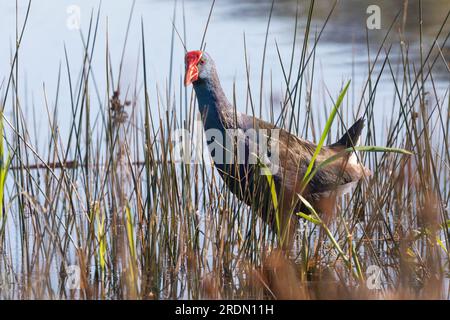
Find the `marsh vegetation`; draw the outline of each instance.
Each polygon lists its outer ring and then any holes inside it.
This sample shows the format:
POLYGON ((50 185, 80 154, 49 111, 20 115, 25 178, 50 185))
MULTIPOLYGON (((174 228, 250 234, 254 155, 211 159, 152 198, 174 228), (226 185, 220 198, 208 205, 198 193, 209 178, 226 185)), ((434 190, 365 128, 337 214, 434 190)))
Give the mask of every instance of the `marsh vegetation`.
MULTIPOLYGON (((15 40, 10 53, 9 72, 0 77, 0 104, 2 115, 0 153, 0 298, 30 299, 184 299, 223 298, 236 299, 417 298, 450 299, 449 271, 450 129, 449 60, 450 8, 441 7, 447 10, 435 28, 422 28, 424 1, 409 1, 384 22, 384 27, 370 44, 369 30, 364 30, 365 55, 358 54, 358 64, 364 56, 367 72, 364 81, 350 85, 324 142, 332 143, 361 115, 367 122, 361 145, 406 149, 413 154, 361 151, 360 158, 373 174, 359 183, 351 193, 339 198, 328 216, 301 215, 294 250, 288 254, 280 251, 278 237, 255 215, 254 208, 238 201, 218 176, 206 152, 196 164, 179 162, 175 131, 179 129, 198 130, 196 99, 191 89, 183 87, 181 70, 187 33, 184 6, 176 2, 169 60, 170 72, 165 83, 155 83, 149 80, 149 50, 158 50, 155 44, 146 42, 148 28, 156 28, 151 21, 140 20, 131 2, 129 15, 123 15, 128 25, 138 25, 140 33, 135 65, 113 62, 112 55, 122 57, 129 48, 127 28, 121 52, 110 52, 110 44, 116 35, 98 32, 100 25, 114 23, 103 18, 101 6, 95 8, 79 32, 83 50, 81 64, 73 63, 67 50, 63 52, 54 89, 42 84, 39 98, 30 103, 21 73, 22 42, 29 28, 28 17, 33 14, 35 0, 21 8, 15 40), (80 269, 80 288, 74 290, 67 285, 72 265, 80 269), (99 43, 104 44, 104 64, 99 64, 93 57, 99 43), (47 126, 37 126, 36 117, 44 117, 47 126), (39 104, 44 113, 35 115, 34 104, 39 104), (382 103, 389 106, 381 110, 378 95, 385 97, 382 103), (123 86, 123 77, 134 80, 127 86, 123 86), (410 42, 411 28, 415 28, 410 42)), ((316 55, 338 3, 317 9, 316 1, 274 1, 263 14, 266 24, 260 39, 264 45, 260 60, 249 60, 246 36, 242 36, 244 79, 234 83, 226 93, 239 110, 265 119, 309 140, 318 142, 330 114, 349 79, 321 79, 322 86, 314 80, 322 76, 316 55), (294 8, 287 17, 294 27, 289 45, 281 47, 269 36, 272 21, 287 2, 294 8), (268 50, 275 52, 277 70, 269 68, 265 57, 268 50), (281 75, 279 83, 272 82, 272 71, 281 75), (330 90, 327 85, 332 81, 338 90, 330 90)), ((205 27, 194 50, 198 48, 203 37, 209 50, 208 37, 217 37, 205 27)), ((214 4, 205 1, 210 13, 214 16, 214 4)), ((351 50, 339 54, 352 55, 351 50)))

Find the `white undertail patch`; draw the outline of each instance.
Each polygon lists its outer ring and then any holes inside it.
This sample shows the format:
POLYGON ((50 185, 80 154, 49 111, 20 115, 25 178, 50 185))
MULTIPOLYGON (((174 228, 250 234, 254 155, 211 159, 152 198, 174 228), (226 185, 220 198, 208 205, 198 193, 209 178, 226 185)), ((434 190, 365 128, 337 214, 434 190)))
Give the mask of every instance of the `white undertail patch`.
MULTIPOLYGON (((358 165, 359 162, 358 161, 357 152, 355 151, 353 152, 352 152, 349 158, 348 163, 351 165, 358 165)), ((361 138, 359 136, 358 139, 356 142, 355 146, 359 146, 361 138)))

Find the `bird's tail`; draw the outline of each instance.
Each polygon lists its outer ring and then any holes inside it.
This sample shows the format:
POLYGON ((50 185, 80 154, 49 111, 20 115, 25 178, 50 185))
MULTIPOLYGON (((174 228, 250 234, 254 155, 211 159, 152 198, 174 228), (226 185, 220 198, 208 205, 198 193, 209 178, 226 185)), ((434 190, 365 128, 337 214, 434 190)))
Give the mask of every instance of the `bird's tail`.
POLYGON ((363 128, 364 128, 364 124, 365 120, 364 118, 360 118, 360 119, 356 121, 340 139, 335 143, 329 146, 332 147, 337 147, 341 146, 342 147, 348 148, 359 145, 360 136, 363 128))
MULTIPOLYGON (((365 118, 361 118, 356 121, 338 141, 329 147, 345 148, 349 148, 359 146, 361 133, 364 126, 365 118)), ((363 176, 367 177, 372 175, 371 171, 360 163, 358 159, 356 151, 352 151, 349 155, 347 163, 353 165, 357 166, 360 170, 360 174, 359 179, 363 176)))

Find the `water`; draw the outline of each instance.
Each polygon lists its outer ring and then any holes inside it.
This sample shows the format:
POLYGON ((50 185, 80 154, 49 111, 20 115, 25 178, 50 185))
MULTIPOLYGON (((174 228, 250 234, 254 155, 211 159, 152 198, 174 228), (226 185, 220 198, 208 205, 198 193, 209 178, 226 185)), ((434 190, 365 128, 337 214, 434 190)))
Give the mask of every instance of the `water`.
MULTIPOLYGON (((64 57, 64 46, 66 46, 71 70, 75 75, 79 75, 83 54, 83 46, 79 31, 70 28, 72 15, 67 11, 73 5, 80 9, 81 29, 86 37, 91 13, 96 12, 99 3, 90 0, 70 1, 41 0, 32 2, 31 12, 20 50, 20 75, 19 92, 28 99, 22 102, 23 108, 33 116, 30 110, 34 108, 36 114, 46 114, 44 95, 44 86, 49 103, 54 103, 59 68, 62 67, 62 77, 59 113, 62 123, 65 119, 64 106, 70 103, 67 93, 67 75, 64 57)), ((368 72, 365 23, 368 16, 365 12, 369 4, 378 4, 382 11, 381 30, 368 31, 371 50, 371 62, 396 12, 404 6, 400 2, 382 1, 341 1, 337 6, 322 37, 316 53, 316 72, 313 98, 316 106, 330 105, 330 100, 322 89, 326 87, 335 98, 347 79, 353 79, 350 106, 343 118, 352 122, 368 72)), ((140 70, 140 18, 144 21, 150 90, 156 90, 156 83, 163 93, 168 82, 172 77, 174 93, 178 90, 184 67, 182 43, 175 34, 172 76, 170 74, 172 27, 173 17, 179 31, 183 35, 183 4, 184 8, 188 49, 198 49, 210 8, 210 1, 177 1, 174 17, 174 1, 137 0, 125 53, 121 84, 122 92, 134 92, 136 70, 140 70)), ((245 101, 246 73, 244 54, 244 34, 246 40, 248 57, 251 69, 250 76, 252 89, 258 93, 261 70, 262 53, 271 1, 248 1, 217 1, 206 38, 207 50, 215 59, 224 89, 231 98, 233 82, 236 82, 238 106, 241 110, 245 101)), ((97 41, 92 64, 99 95, 96 99, 105 104, 105 56, 107 31, 114 71, 118 73, 132 0, 116 2, 104 1, 101 8, 97 41)), ((282 97, 283 76, 275 45, 277 41, 285 65, 289 64, 295 21, 296 1, 276 1, 267 44, 267 53, 264 80, 267 86, 272 80, 275 99, 282 97)), ((0 10, 4 13, 0 23, 0 40, 5 50, 0 51, 0 81, 3 90, 10 71, 10 63, 15 41, 15 1, 5 1, 0 4, 0 10)), ((427 1, 424 10, 424 53, 431 44, 450 6, 446 0, 427 1)), ((410 47, 410 57, 419 69, 417 1, 410 1, 408 13, 405 19, 406 41, 410 47)), ((389 70, 385 70, 375 102, 376 110, 385 115, 392 106, 393 89, 389 70)), ((320 29, 332 6, 333 1, 321 1, 315 7, 311 38, 320 29)), ((442 92, 448 89, 450 74, 440 58, 434 72, 438 89, 442 92)), ((299 8, 299 26, 297 46, 301 47, 308 6, 303 0, 299 8)), ((19 28, 24 17, 27 1, 19 1, 19 28)), ((386 51, 390 43, 399 43, 397 26, 385 46, 386 51)), ((395 66, 398 62, 398 45, 394 45, 391 63, 395 66)), ((42 129, 48 125, 47 117, 39 116, 36 120, 42 129)), ((264 108, 268 109, 269 87, 264 90, 264 108)), ((448 61, 450 44, 441 50, 448 61)), ((296 61, 301 52, 297 48, 296 61)), ((381 65, 383 55, 376 71, 381 65)), ((449 29, 448 23, 444 31, 449 29)))

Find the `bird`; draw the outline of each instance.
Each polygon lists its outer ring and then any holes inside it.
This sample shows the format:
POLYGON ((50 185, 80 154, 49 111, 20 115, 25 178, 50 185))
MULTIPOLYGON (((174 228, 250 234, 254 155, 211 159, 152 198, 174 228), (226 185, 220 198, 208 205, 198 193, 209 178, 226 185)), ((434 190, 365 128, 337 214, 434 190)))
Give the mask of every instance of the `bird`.
MULTIPOLYGON (((347 153, 329 165, 319 168, 307 185, 303 184, 303 179, 316 149, 317 145, 261 119, 237 111, 227 98, 221 85, 215 63, 208 53, 200 50, 188 51, 185 56, 185 72, 184 85, 188 86, 192 84, 197 98, 197 103, 206 135, 207 144, 215 166, 228 188, 243 202, 255 209, 272 230, 280 232, 292 239, 298 221, 297 212, 305 209, 299 194, 313 206, 319 206, 324 199, 347 192, 348 187, 353 185, 365 176, 369 176, 371 172, 357 159, 356 152, 347 153), (251 161, 253 150, 269 150, 261 155, 267 161, 273 149, 277 150, 276 172, 270 175, 272 179, 267 179, 267 175, 261 174, 261 162, 251 161), (257 132, 264 131, 267 140, 274 139, 270 142, 277 148, 265 148, 265 142, 257 132), (273 196, 271 192, 275 186, 277 207, 275 209, 273 196), (240 161, 235 161, 241 149, 240 161), (250 130, 254 134, 245 134, 250 130), (231 145, 225 141, 232 141, 231 145)), ((316 167, 325 160, 340 153, 345 149, 358 145, 364 125, 364 119, 360 117, 337 142, 321 148, 315 162, 316 167)))

